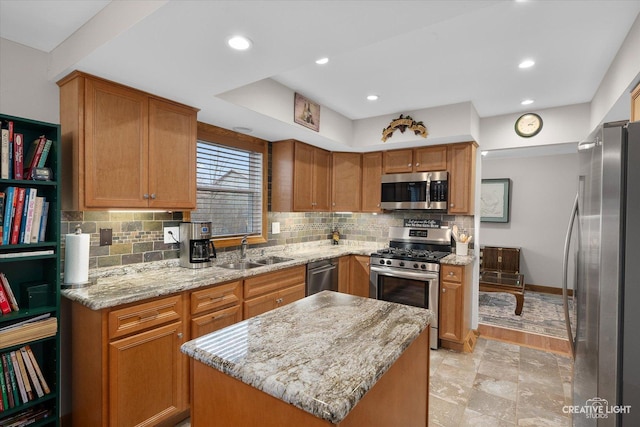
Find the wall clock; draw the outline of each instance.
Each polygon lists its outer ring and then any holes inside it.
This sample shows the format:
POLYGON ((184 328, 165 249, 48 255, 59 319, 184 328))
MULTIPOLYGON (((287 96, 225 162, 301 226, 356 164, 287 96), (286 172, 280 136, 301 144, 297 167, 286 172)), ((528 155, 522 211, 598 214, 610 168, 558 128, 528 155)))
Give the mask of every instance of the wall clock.
POLYGON ((522 115, 516 120, 514 128, 516 133, 520 136, 525 138, 532 137, 538 134, 541 130, 543 126, 543 121, 541 117, 537 114, 533 113, 527 113, 522 115))

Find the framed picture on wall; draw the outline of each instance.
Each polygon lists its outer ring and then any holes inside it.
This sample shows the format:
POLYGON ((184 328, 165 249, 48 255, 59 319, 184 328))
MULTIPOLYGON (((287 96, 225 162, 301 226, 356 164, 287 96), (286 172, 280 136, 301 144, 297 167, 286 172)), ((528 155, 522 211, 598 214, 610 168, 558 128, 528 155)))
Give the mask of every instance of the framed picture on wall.
POLYGON ((508 178, 503 178, 499 179, 482 179, 481 188, 481 199, 480 208, 481 222, 487 222, 508 223, 510 219, 510 200, 511 180, 508 178))
POLYGON ((299 124, 315 131, 319 133, 320 113, 320 105, 310 100, 298 93, 295 93, 294 106, 294 121, 299 124))

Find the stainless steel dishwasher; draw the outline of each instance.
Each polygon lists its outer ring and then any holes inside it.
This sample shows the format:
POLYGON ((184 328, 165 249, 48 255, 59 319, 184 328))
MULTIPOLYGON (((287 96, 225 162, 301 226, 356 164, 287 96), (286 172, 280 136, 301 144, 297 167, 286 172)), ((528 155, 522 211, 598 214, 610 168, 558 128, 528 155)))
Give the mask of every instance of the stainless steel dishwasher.
POLYGON ((306 296, 314 294, 324 290, 338 291, 338 264, 337 259, 328 259, 326 260, 316 261, 307 264, 307 269, 306 288, 305 292, 306 296))

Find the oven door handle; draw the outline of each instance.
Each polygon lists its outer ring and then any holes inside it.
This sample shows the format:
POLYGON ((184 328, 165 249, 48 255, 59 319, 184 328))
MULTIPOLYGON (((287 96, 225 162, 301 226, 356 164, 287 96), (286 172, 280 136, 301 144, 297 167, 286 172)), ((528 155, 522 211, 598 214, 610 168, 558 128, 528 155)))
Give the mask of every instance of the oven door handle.
POLYGON ((426 281, 429 280, 437 280, 439 277, 439 273, 430 271, 428 272, 419 271, 421 272, 407 271, 400 271, 388 267, 376 266, 372 265, 370 268, 371 272, 373 272, 387 276, 400 278, 415 279, 426 281))

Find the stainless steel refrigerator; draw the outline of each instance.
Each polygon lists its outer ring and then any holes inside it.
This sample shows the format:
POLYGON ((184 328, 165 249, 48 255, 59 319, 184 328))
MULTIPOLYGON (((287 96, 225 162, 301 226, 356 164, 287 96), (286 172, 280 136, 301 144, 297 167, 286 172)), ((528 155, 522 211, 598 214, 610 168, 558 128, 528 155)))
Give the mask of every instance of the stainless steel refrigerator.
POLYGON ((567 329, 574 353, 573 385, 573 404, 567 410, 573 412, 573 426, 640 426, 640 122, 616 122, 603 125, 590 140, 580 143, 578 149, 580 168, 577 196, 565 246, 564 292, 567 329), (575 317, 569 314, 567 288, 567 268, 569 255, 576 246, 577 255, 573 302, 575 317))

